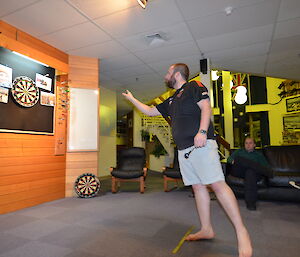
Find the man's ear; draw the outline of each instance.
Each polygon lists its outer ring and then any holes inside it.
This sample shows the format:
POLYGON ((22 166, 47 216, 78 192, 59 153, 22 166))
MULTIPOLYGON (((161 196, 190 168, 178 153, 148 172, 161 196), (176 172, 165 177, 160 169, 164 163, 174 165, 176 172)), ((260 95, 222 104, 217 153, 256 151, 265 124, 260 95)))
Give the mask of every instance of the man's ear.
POLYGON ((174 77, 177 79, 181 78, 181 75, 179 71, 178 71, 174 73, 174 77))

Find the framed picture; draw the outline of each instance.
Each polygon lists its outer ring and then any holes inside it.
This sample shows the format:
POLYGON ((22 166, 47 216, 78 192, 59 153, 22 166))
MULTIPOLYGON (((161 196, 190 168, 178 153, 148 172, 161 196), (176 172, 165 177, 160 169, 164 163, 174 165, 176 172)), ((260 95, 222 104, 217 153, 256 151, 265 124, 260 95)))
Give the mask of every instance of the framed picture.
POLYGON ((55 104, 55 94, 45 92, 41 91, 41 95, 40 104, 43 105, 48 106, 52 106, 52 108, 55 104))
POLYGON ((0 86, 2 87, 11 88, 12 86, 12 69, 10 67, 0 64, 0 86))
POLYGON ((300 96, 295 97, 286 99, 286 110, 287 112, 291 112, 300 111, 300 96))
POLYGON ((300 113, 296 113, 298 114, 290 115, 283 116, 283 124, 284 130, 300 130, 300 113))
POLYGON ((0 103, 8 103, 8 98, 9 90, 8 88, 4 88, 0 87, 0 103))
POLYGON ((36 73, 36 86, 40 88, 44 89, 48 91, 51 91, 52 89, 52 79, 46 76, 44 76, 38 73, 36 73))

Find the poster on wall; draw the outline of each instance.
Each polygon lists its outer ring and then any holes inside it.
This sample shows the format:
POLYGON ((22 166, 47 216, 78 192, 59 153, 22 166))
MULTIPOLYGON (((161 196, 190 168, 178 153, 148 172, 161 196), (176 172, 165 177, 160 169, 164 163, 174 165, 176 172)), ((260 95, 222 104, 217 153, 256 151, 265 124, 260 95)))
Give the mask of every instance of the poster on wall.
POLYGON ((51 89, 52 83, 52 79, 46 76, 44 76, 38 73, 36 73, 36 86, 45 90, 50 91, 51 91, 52 87, 51 89))
POLYGON ((49 93, 41 91, 41 93, 40 104, 43 105, 48 106, 52 106, 52 108, 55 104, 55 94, 51 93, 49 93))
POLYGON ((288 115, 283 117, 283 124, 284 130, 300 130, 300 114, 296 114, 294 115, 288 115))
POLYGON ((12 86, 12 69, 9 67, 5 66, 1 64, 0 65, 0 87, 2 87, 11 88, 12 86))
POLYGON ((9 90, 8 88, 4 88, 0 87, 0 103, 8 103, 8 96, 9 90))
POLYGON ((286 99, 286 108, 287 112, 291 112, 300 111, 300 96, 295 97, 286 99))

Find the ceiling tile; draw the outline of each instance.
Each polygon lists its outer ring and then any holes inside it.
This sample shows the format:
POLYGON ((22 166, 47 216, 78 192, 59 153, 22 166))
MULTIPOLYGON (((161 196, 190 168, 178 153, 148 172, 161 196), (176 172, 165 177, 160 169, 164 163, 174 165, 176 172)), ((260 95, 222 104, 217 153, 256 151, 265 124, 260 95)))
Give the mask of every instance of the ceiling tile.
POLYGON ((258 74, 262 74, 264 71, 265 66, 267 58, 267 57, 266 53, 265 55, 256 56, 247 58, 232 60, 230 62, 226 62, 222 61, 218 62, 218 61, 213 63, 212 66, 214 66, 214 68, 220 69, 224 69, 228 70, 241 72, 246 73, 258 74))
POLYGON ((3 18, 5 21, 34 36, 39 36, 43 35, 77 24, 87 21, 84 17, 71 7, 65 2, 60 0, 51 0, 51 5, 48 0, 44 0, 35 4, 6 16, 3 18), (19 19, 23 16, 22 20, 19 19))
POLYGON ((299 17, 300 11, 300 1, 298 0, 283 0, 285 1, 281 1, 280 10, 278 15, 278 19, 279 21, 286 20, 299 17))
POLYGON ((116 38, 122 38, 126 37, 146 31, 159 28, 168 26, 177 23, 184 21, 178 9, 174 3, 174 0, 158 0, 148 3, 146 11, 139 6, 127 9, 123 11, 94 20, 98 24, 116 38))
POLYGON ((268 59, 268 63, 267 67, 277 67, 294 66, 299 66, 300 64, 299 50, 291 49, 288 48, 284 51, 276 51, 269 54, 268 59))
POLYGON ((229 6, 233 8, 238 8, 247 5, 257 3, 262 1, 264 0, 211 0, 207 1, 191 0, 177 0, 178 5, 185 19, 188 20, 195 19, 195 18, 208 16, 217 13, 225 13, 225 8, 229 6))
POLYGON ((40 37, 40 39, 64 51, 71 50, 69 49, 74 49, 89 45, 106 41, 111 40, 110 36, 109 36, 100 29, 97 26, 90 22, 86 22, 78 25, 73 26, 69 28, 60 30, 56 32, 40 37))
POLYGON ((129 55, 120 56, 116 57, 106 58, 101 59, 101 63, 102 71, 107 72, 107 71, 118 70, 132 66, 135 66, 145 64, 135 56, 133 54, 129 54, 129 55))
MULTIPOLYGON (((100 77, 100 87, 104 87, 108 89, 114 90, 118 89, 122 87, 122 84, 119 83, 113 80, 104 80, 102 81, 100 77)), ((100 93, 101 95, 101 92, 100 93)))
MULTIPOLYGON (((297 18, 285 21, 279 22, 276 24, 276 28, 274 34, 274 39, 276 39, 288 37, 296 35, 300 35, 300 17, 298 18, 297 18)), ((300 16, 300 13, 299 14, 300 16)))
POLYGON ((218 36, 205 38, 197 40, 198 46, 202 52, 207 52, 238 47, 271 40, 273 29, 273 25, 265 25, 267 26, 256 27, 244 30, 240 30, 235 32, 223 34, 218 36))
MULTIPOLYGON (((105 74, 111 78, 114 79, 123 81, 123 78, 126 77, 130 77, 134 76, 136 77, 142 75, 153 73, 153 69, 152 69, 148 66, 144 64, 136 66, 132 66, 124 69, 119 70, 115 70, 111 71, 108 73, 106 72, 105 74)), ((101 63, 100 61, 100 65, 101 67, 101 63)))
POLYGON ((231 60, 248 58, 254 56, 258 56, 263 55, 268 53, 270 42, 266 42, 262 43, 259 43, 241 47, 237 47, 232 49, 223 50, 219 51, 211 52, 204 54, 213 61, 211 62, 226 61, 230 62, 231 60))
POLYGON ((268 68, 265 72, 265 76, 275 77, 279 78, 288 79, 292 79, 299 80, 299 73, 300 65, 298 66, 287 66, 283 68, 284 67, 268 67, 268 68))
POLYGON ((116 56, 129 54, 130 52, 116 41, 112 40, 106 42, 98 44, 91 45, 77 49, 75 49, 67 51, 69 54, 82 56, 102 58, 108 58, 116 56))
POLYGON ((69 0, 71 3, 92 19, 98 18, 104 16, 121 11, 128 8, 139 5, 136 1, 129 0, 125 0, 109 1, 109 5, 107 1, 95 0, 69 0))
POLYGON ((274 23, 276 18, 277 13, 280 0, 264 1, 255 5, 246 6, 238 9, 234 11, 231 15, 227 16, 224 14, 217 14, 202 18, 198 18, 187 22, 189 25, 194 38, 198 39, 215 36, 221 34, 234 32, 240 30, 249 29, 249 28, 262 26, 274 23))
POLYGON ((191 56, 186 56, 181 58, 177 58, 175 57, 171 59, 158 62, 149 63, 149 67, 150 66, 160 74, 164 76, 167 72, 169 67, 173 64, 178 63, 183 63, 187 64, 190 70, 190 75, 192 75, 200 70, 200 60, 201 56, 199 55, 193 55, 191 56))
POLYGON ((142 51, 136 52, 135 55, 136 55, 144 61, 149 63, 152 62, 156 62, 164 60, 166 60, 174 58, 174 53, 176 53, 176 57, 178 58, 186 56, 196 55, 200 55, 200 52, 197 46, 194 42, 195 41, 191 41, 183 43, 182 43, 165 47, 161 47, 142 51))
POLYGON ((0 18, 1 18, 6 15, 13 13, 13 12, 21 9, 31 5, 35 3, 41 1, 39 0, 11 0, 7 1, 1 1, 0 18))
POLYGON ((272 41, 272 44, 270 50, 271 53, 283 51, 286 51, 288 48, 289 50, 293 49, 297 50, 298 49, 299 54, 300 52, 300 35, 296 35, 298 36, 295 36, 284 38, 277 39, 272 41))
POLYGON ((150 83, 148 82, 151 81, 151 83, 155 83, 160 82, 158 83, 162 84, 164 80, 164 78, 160 76, 156 73, 152 72, 154 73, 146 74, 137 76, 139 77, 133 76, 129 77, 129 76, 123 78, 122 81, 125 85, 133 85, 131 86, 137 85, 139 88, 139 85, 150 83))
POLYGON ((119 41, 120 42, 129 49, 133 52, 150 49, 154 48, 158 47, 157 46, 149 44, 149 42, 146 37, 148 35, 152 35, 157 33, 161 35, 166 41, 163 44, 163 46, 166 46, 183 42, 188 41, 193 39, 191 34, 186 24, 186 23, 181 22, 167 27, 163 27, 156 29, 150 30, 133 36, 124 38, 120 38, 119 41))

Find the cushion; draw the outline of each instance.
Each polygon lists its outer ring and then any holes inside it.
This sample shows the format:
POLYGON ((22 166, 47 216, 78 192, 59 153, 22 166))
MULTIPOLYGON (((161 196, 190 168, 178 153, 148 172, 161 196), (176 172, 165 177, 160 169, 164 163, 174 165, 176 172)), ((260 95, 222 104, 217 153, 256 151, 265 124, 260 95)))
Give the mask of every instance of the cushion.
POLYGON ((118 170, 114 170, 111 172, 112 176, 113 176, 117 178, 128 179, 138 178, 144 175, 144 172, 142 171, 128 171, 118 170))

